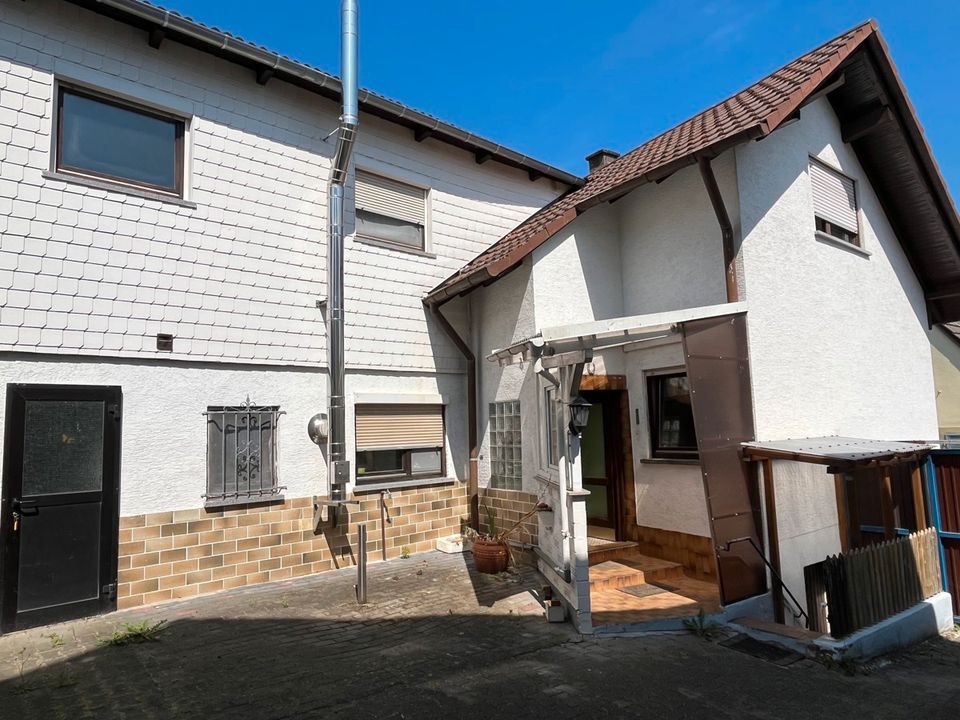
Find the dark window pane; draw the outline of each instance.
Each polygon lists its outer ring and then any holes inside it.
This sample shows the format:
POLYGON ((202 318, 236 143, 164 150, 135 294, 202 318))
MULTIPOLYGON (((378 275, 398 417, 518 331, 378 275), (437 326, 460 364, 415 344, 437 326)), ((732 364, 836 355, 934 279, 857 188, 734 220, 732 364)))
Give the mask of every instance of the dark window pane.
POLYGON ((178 188, 177 175, 178 136, 183 123, 157 117, 64 90, 60 112, 61 134, 59 141, 60 168, 79 170, 172 190, 178 188))
POLYGON ((425 450, 414 450, 410 452, 411 462, 411 472, 415 474, 432 473, 439 473, 441 470, 441 449, 427 449, 425 450))
POLYGON ((649 383, 649 390, 651 398, 651 428, 653 451, 654 456, 695 456, 697 452, 697 444, 688 381, 686 374, 651 376, 649 383))
POLYGON ((364 210, 358 209, 356 213, 356 233, 360 236, 377 239, 417 249, 423 249, 423 226, 407 221, 393 218, 364 210))
POLYGON ((102 481, 104 405, 102 401, 68 401, 32 400, 25 403, 24 435, 30 441, 24 443, 22 494, 26 496, 101 490, 102 481))
POLYGON ((276 469, 277 448, 276 443, 276 429, 279 413, 276 407, 258 407, 253 405, 236 407, 208 407, 207 414, 207 502, 217 504, 235 500, 242 502, 246 499, 275 494, 279 491, 276 469))
POLYGON ((362 451, 357 453, 357 475, 362 476, 386 474, 400 474, 404 472, 403 460, 404 450, 392 449, 388 450, 362 451))

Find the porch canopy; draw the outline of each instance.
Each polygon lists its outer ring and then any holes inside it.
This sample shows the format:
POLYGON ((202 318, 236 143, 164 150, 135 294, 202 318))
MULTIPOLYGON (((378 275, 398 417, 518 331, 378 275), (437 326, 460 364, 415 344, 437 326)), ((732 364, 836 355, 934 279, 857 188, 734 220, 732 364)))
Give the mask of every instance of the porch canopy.
POLYGON ((623 317, 542 328, 538 334, 492 352, 486 359, 504 366, 545 358, 543 367, 553 367, 576 364, 583 361, 581 353, 588 350, 599 350, 623 347, 679 336, 681 323, 747 312, 746 302, 736 302, 672 311, 623 317))
POLYGON ((930 450, 935 449, 939 445, 916 441, 887 441, 835 436, 820 437, 759 442, 755 441, 742 443, 744 458, 749 460, 778 459, 824 465, 828 466, 828 473, 850 472, 858 468, 880 467, 918 460, 930 450))

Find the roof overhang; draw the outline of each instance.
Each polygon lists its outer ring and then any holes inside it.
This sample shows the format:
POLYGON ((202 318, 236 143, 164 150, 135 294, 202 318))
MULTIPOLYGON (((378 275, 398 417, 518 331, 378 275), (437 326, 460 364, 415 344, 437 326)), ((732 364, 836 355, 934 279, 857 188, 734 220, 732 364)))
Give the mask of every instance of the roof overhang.
POLYGON ((833 436, 758 442, 754 441, 742 443, 742 456, 748 460, 788 460, 806 463, 826 465, 831 472, 851 471, 858 468, 881 467, 919 460, 930 451, 938 448, 939 444, 917 441, 889 441, 833 436))
MULTIPOLYGON (((487 360, 498 362, 502 367, 543 358, 559 356, 571 358, 573 363, 580 352, 587 350, 627 349, 640 344, 677 337, 683 322, 744 313, 748 310, 746 302, 737 302, 672 311, 616 318, 543 328, 537 335, 493 351, 487 356, 487 360)), ((556 365, 556 359, 550 364, 556 365)))
MULTIPOLYGON (((212 27, 197 22, 175 12, 138 0, 68 0, 76 5, 145 31, 144 42, 159 48, 162 42, 171 40, 252 69, 251 79, 262 85, 274 78, 285 81, 330 99, 340 100, 342 90, 339 78, 212 27)), ((361 89, 358 97, 360 110, 410 129, 418 142, 432 138, 473 153, 478 164, 493 160, 527 172, 531 182, 544 177, 572 187, 582 185, 582 178, 545 163, 381 95, 361 89)))

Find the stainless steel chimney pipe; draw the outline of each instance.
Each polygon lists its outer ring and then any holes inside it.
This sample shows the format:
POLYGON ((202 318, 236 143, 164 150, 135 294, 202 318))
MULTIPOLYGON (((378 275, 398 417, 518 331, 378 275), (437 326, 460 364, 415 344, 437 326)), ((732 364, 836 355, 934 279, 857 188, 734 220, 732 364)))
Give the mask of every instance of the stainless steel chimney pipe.
POLYGON ((350 464, 346 457, 344 324, 344 213, 345 185, 358 124, 358 81, 357 77, 358 15, 358 4, 356 0, 343 0, 341 6, 341 67, 342 107, 337 136, 337 144, 329 180, 328 265, 328 305, 327 326, 329 430, 328 439, 328 478, 330 499, 336 501, 343 500, 350 473, 350 464))

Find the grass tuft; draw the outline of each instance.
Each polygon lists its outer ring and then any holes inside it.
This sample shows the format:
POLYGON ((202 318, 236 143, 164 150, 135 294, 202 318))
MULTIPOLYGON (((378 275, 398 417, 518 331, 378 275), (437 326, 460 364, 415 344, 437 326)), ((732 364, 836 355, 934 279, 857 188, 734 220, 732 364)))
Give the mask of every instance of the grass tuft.
POLYGON ((161 620, 152 624, 147 619, 139 623, 126 623, 122 629, 115 630, 112 635, 98 639, 98 644, 102 646, 122 646, 147 642, 158 641, 160 635, 166 628, 167 620, 161 620))

